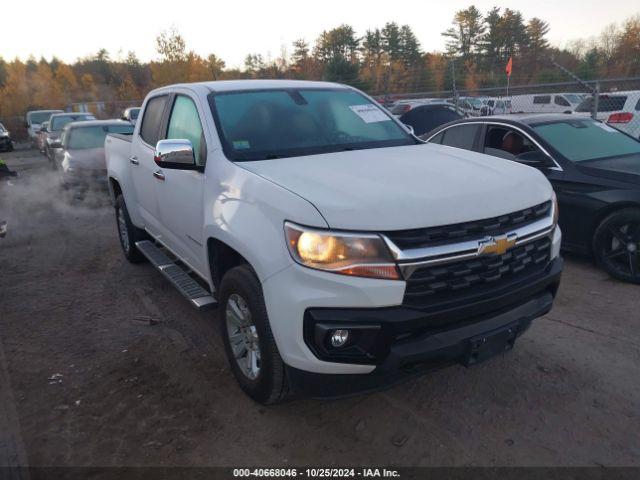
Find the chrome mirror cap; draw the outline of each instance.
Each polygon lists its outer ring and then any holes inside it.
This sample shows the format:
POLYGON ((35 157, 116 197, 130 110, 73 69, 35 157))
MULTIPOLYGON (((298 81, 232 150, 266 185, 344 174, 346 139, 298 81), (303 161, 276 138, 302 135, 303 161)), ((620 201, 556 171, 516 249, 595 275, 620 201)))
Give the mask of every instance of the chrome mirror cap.
POLYGON ((162 166, 162 164, 176 165, 195 165, 195 159, 193 147, 191 141, 186 139, 168 139, 164 140, 161 140, 157 143, 154 156, 154 160, 158 165, 162 166))

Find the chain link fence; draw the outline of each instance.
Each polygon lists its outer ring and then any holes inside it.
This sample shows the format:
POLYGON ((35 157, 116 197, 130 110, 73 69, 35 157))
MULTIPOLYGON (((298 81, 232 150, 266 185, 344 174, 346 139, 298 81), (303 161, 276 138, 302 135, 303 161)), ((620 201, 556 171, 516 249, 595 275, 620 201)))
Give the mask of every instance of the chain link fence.
POLYGON ((494 88, 481 88, 467 91, 463 89, 407 93, 391 93, 375 97, 379 102, 389 108, 394 115, 402 115, 417 105, 441 103, 450 105, 464 116, 485 116, 519 114, 548 114, 557 113, 570 114, 593 118, 607 123, 627 133, 635 138, 640 139, 640 77, 565 82, 494 88))

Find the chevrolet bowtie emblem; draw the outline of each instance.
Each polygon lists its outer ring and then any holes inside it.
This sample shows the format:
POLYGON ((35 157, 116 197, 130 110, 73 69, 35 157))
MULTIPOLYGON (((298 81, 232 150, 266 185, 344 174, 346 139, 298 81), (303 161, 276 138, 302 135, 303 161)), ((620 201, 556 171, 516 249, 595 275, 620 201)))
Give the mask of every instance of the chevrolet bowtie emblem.
POLYGON ((511 234, 485 238, 478 243, 478 255, 486 255, 491 254, 502 255, 505 253, 515 245, 517 241, 517 234, 511 232, 511 234))

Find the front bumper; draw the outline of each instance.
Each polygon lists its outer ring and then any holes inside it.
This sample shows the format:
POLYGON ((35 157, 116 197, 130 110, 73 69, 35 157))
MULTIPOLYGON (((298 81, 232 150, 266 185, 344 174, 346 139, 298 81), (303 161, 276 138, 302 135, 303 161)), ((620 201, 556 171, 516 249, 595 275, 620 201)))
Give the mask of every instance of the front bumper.
MULTIPOLYGON (((462 361, 468 357, 472 339, 508 328, 513 330, 516 337, 527 330, 533 320, 549 312, 559 285, 563 264, 562 259, 558 257, 550 263, 544 273, 536 280, 511 291, 507 294, 446 311, 426 312, 403 307, 395 307, 376 309, 309 309, 305 318, 305 337, 310 343, 317 326, 333 328, 348 328, 352 325, 367 325, 377 327, 379 343, 371 350, 375 353, 368 361, 376 363, 375 369, 367 375, 357 374, 336 375, 315 373, 288 366, 287 372, 294 390, 312 396, 325 398, 365 392, 386 387, 433 369, 462 361)), ((311 345, 321 359, 324 355, 311 345)), ((325 353, 324 361, 332 361, 325 353)))

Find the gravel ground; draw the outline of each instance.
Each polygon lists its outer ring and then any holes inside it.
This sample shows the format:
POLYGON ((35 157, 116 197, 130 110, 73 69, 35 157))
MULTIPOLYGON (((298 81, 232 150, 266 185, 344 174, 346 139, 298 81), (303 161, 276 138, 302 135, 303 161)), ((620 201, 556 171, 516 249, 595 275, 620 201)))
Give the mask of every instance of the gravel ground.
POLYGON ((114 216, 103 195, 80 202, 65 198, 45 160, 32 150, 0 155, 21 175, 12 185, 0 184, 0 220, 8 220, 8 236, 0 241, 0 397, 0 465, 14 458, 33 466, 248 465, 547 465, 640 465, 640 288, 612 280, 583 259, 568 257, 562 285, 553 312, 535 323, 512 352, 470 369, 455 365, 380 393, 335 401, 303 399, 272 407, 260 407, 242 394, 228 369, 217 327, 217 312, 195 312, 148 263, 135 267, 124 260, 117 241, 114 216))

